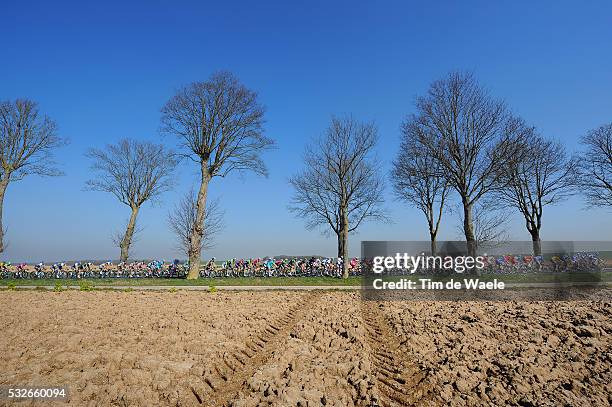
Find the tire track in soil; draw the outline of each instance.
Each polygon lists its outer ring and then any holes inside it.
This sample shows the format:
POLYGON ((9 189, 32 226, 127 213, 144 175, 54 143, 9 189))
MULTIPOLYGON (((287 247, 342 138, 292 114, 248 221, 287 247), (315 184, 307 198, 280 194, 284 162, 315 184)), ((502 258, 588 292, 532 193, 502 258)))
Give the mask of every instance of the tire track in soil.
POLYGON ((303 318, 307 312, 313 309, 313 305, 321 296, 321 292, 312 292, 294 306, 285 314, 269 323, 261 330, 244 343, 244 347, 235 351, 225 353, 222 357, 220 363, 214 364, 212 374, 205 375, 203 379, 208 391, 204 394, 192 386, 191 391, 198 404, 209 406, 227 406, 236 396, 243 387, 247 379, 251 378, 257 369, 266 363, 274 351, 286 341, 293 326, 303 318))
POLYGON ((370 356, 373 368, 373 375, 381 397, 374 406, 388 407, 392 406, 436 405, 431 399, 433 386, 428 382, 426 372, 421 371, 417 365, 409 360, 401 347, 399 339, 387 322, 385 315, 379 308, 379 303, 362 300, 362 316, 367 334, 366 341, 370 349, 370 356))

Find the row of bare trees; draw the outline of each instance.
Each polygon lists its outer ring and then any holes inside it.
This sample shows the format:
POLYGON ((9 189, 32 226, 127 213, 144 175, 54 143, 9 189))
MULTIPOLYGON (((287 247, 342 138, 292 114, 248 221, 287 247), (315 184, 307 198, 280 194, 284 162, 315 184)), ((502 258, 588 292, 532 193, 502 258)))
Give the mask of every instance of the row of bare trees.
MULTIPOLYGON (((426 95, 417 98, 415 113, 407 117, 401 127, 402 138, 398 154, 393 163, 391 178, 396 196, 419 209, 426 216, 433 253, 441 222, 453 196, 459 203, 463 232, 470 251, 475 252, 478 240, 497 238, 492 231, 501 217, 487 217, 492 207, 504 210, 515 208, 522 214, 534 244, 534 252, 539 253, 543 209, 581 191, 590 206, 612 206, 612 123, 591 131, 581 140, 586 150, 579 156, 570 156, 559 142, 544 137, 521 119, 511 114, 507 106, 487 93, 471 74, 453 73, 432 84, 426 95)), ((190 263, 189 278, 197 278, 202 250, 220 228, 222 213, 217 202, 207 205, 209 182, 216 177, 222 178, 235 171, 268 174, 261 154, 274 146, 274 141, 264 135, 264 109, 256 95, 229 72, 217 72, 204 82, 195 82, 180 89, 161 109, 162 133, 179 139, 179 151, 175 152, 160 144, 126 139, 102 149, 91 149, 88 153, 95 176, 87 182, 87 189, 111 193, 131 210, 125 230, 116 239, 123 260, 127 260, 137 226, 137 217, 144 203, 157 200, 173 186, 173 175, 178 162, 185 157, 195 164, 200 174, 198 191, 188 192, 167 219, 190 263)), ((307 146, 304 156, 304 169, 289 180, 295 192, 290 209, 307 220, 307 227, 332 231, 337 237, 338 256, 344 259, 344 277, 348 275, 348 236, 368 220, 388 222, 383 205, 384 185, 380 160, 374 155, 379 134, 375 124, 347 117, 333 117, 326 132, 307 146)), ((67 142, 58 135, 56 122, 40 113, 35 101, 20 100, 0 102, 0 253, 5 247, 2 206, 8 184, 31 174, 60 175, 52 159, 54 150, 67 142)))
MULTIPOLYGON (((173 186, 172 178, 176 165, 181 158, 188 158, 196 164, 201 175, 197 194, 190 192, 178 204, 168 218, 169 225, 178 237, 179 245, 188 254, 190 266, 188 278, 198 278, 202 249, 220 227, 222 213, 217 202, 207 206, 208 185, 214 177, 224 177, 235 171, 251 171, 263 175, 267 174, 261 154, 275 143, 264 135, 264 107, 259 103, 257 94, 247 88, 230 72, 217 72, 204 82, 194 82, 182 88, 161 109, 162 133, 177 137, 180 142, 180 151, 176 153, 159 144, 126 139, 102 149, 90 149, 86 155, 92 160, 93 178, 87 182, 87 189, 111 193, 131 210, 125 231, 115 240, 121 250, 121 260, 127 260, 137 225, 137 216, 144 203, 156 200, 173 186)), ((3 199, 9 182, 18 180, 29 174, 60 175, 51 160, 52 152, 66 141, 57 135, 57 126, 53 120, 39 114, 36 103, 28 100, 0 103, 0 253, 4 250, 4 230, 1 223, 3 199)))
POLYGON ((204 82, 194 82, 180 89, 161 109, 162 132, 179 139, 180 151, 176 153, 156 144, 123 140, 119 144, 107 146, 105 150, 92 150, 87 154, 94 162, 92 168, 99 176, 87 183, 90 189, 113 193, 120 201, 131 208, 131 214, 125 232, 117 240, 121 250, 121 261, 127 260, 134 233, 138 211, 144 202, 156 198, 171 187, 171 176, 180 158, 185 158, 197 165, 200 176, 197 194, 191 191, 185 195, 168 217, 169 226, 177 237, 179 246, 188 256, 190 266, 188 278, 198 278, 202 250, 221 227, 222 215, 218 203, 207 205, 209 183, 215 177, 224 177, 234 171, 252 171, 266 176, 266 169, 260 154, 273 145, 273 141, 263 135, 264 107, 258 102, 256 93, 246 88, 235 76, 228 72, 217 72, 204 82))
MULTIPOLYGON (((558 203, 576 192, 585 193, 589 206, 611 205, 612 159, 612 123, 590 132, 581 140, 587 151, 580 157, 568 154, 559 142, 543 137, 535 128, 511 113, 503 101, 493 98, 470 73, 455 72, 431 84, 427 94, 416 99, 415 113, 408 116, 401 126, 401 142, 390 175, 396 197, 417 208, 426 217, 432 253, 436 253, 436 240, 444 214, 450 210, 450 197, 457 197, 462 226, 469 253, 474 256, 479 242, 499 240, 510 209, 516 209, 521 213, 533 242, 534 254, 541 254, 541 232, 544 207, 558 203)), ((338 243, 338 257, 344 258, 343 276, 347 277, 348 235, 368 219, 387 221, 382 201, 383 186, 380 163, 374 155, 378 132, 373 123, 363 123, 349 116, 344 118, 333 118, 325 134, 307 147, 304 156, 305 169, 289 180, 295 191, 290 209, 298 216, 306 219, 308 228, 321 228, 336 235, 338 243)))
POLYGON ((433 253, 436 249, 435 242, 450 191, 454 192, 461 204, 463 229, 469 252, 474 255, 478 241, 499 236, 491 231, 500 223, 479 211, 479 219, 474 218, 475 208, 517 209, 521 214, 532 240, 534 253, 541 254, 541 231, 544 208, 562 201, 573 193, 584 192, 589 204, 595 206, 610 205, 612 172, 611 143, 612 124, 590 131, 581 141, 588 148, 582 157, 569 154, 561 143, 543 136, 532 126, 512 114, 504 103, 491 97, 470 73, 452 73, 447 77, 432 84, 427 94, 416 100, 416 113, 409 116, 402 125, 402 138, 399 152, 394 162, 391 176, 396 196, 421 210, 427 219, 433 253), (476 226, 480 226, 481 237, 477 236, 476 226))
POLYGON ((124 233, 116 240, 121 250, 121 261, 127 260, 135 229, 137 215, 143 203, 157 198, 171 187, 171 177, 179 159, 186 158, 195 163, 201 175, 197 194, 192 191, 188 192, 168 216, 169 226, 177 237, 179 247, 188 255, 190 267, 187 278, 198 278, 202 250, 222 226, 222 213, 217 202, 207 205, 209 183, 215 177, 224 177, 234 171, 250 171, 266 175, 261 153, 273 145, 273 141, 263 135, 264 109, 257 99, 257 94, 243 86, 236 77, 227 71, 213 74, 207 82, 196 82, 183 87, 161 109, 162 133, 178 137, 181 151, 176 153, 156 144, 124 140, 103 150, 91 149, 87 155, 93 160, 92 168, 98 176, 87 183, 90 189, 112 193, 123 203, 131 208, 131 214, 124 233))

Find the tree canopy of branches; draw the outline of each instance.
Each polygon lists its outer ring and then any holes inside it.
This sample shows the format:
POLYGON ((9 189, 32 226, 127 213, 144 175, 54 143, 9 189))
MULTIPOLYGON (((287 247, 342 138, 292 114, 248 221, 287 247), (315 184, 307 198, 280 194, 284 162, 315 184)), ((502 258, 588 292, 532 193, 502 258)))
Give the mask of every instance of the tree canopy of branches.
POLYGON ((55 176, 63 174, 55 166, 53 159, 53 151, 67 142, 58 136, 56 122, 45 115, 40 114, 37 103, 26 99, 18 99, 13 102, 9 101, 0 102, 0 253, 4 252, 4 228, 2 222, 2 211, 4 198, 7 187, 11 181, 18 181, 31 174, 46 176, 55 176))
POLYGON ((290 179, 290 183, 295 191, 290 209, 298 216, 307 219, 307 228, 328 227, 337 235, 338 249, 338 256, 343 258, 343 277, 348 278, 348 234, 356 230, 366 219, 386 220, 382 207, 384 183, 378 172, 378 167, 372 156, 378 138, 377 129, 373 123, 362 123, 350 117, 340 118, 333 117, 325 135, 306 147, 304 157, 305 169, 290 179))
POLYGON ((524 137, 524 151, 521 155, 521 159, 508 162, 502 182, 502 186, 499 190, 500 202, 505 202, 519 210, 525 220, 526 227, 532 238, 534 254, 541 255, 541 244, 540 235, 544 206, 553 205, 562 201, 572 194, 578 174, 578 163, 576 159, 568 156, 564 148, 559 142, 546 139, 537 133, 535 129, 522 124, 524 137))
POLYGON ((518 121, 509 114, 504 103, 493 99, 477 82, 471 74, 461 73, 451 73, 447 78, 433 82, 426 96, 417 98, 416 106, 417 112, 409 117, 404 128, 416 137, 421 145, 425 146, 428 153, 438 161, 441 169, 448 182, 458 193, 463 206, 464 232, 470 255, 475 255, 476 247, 472 211, 473 205, 486 194, 499 187, 502 174, 509 161, 514 160, 520 152, 519 130, 518 121))
POLYGON ((582 144, 586 149, 581 160, 580 170, 581 172, 580 183, 588 205, 592 207, 603 206, 612 206, 612 123, 610 123, 589 131, 581 140, 582 144))
POLYGON ((169 151, 162 145, 126 139, 124 139, 113 145, 107 145, 105 149, 90 149, 86 156, 93 161, 91 168, 96 176, 86 183, 88 190, 107 192, 112 194, 122 203, 132 208, 125 232, 119 242, 121 261, 127 261, 129 254, 129 250, 134 234, 138 213, 142 205, 147 201, 158 198, 161 194, 169 190, 172 186, 170 177, 176 166, 177 161, 173 153, 169 151))
POLYGON ((219 72, 214 74, 205 82, 195 82, 182 88, 166 104, 162 109, 162 132, 178 137, 186 155, 200 165, 201 180, 196 203, 196 218, 191 231, 189 258, 190 269, 188 275, 190 279, 198 278, 204 230, 204 222, 208 185, 211 179, 216 176, 224 177, 233 171, 252 171, 266 176, 267 172, 261 156, 263 152, 273 146, 274 141, 264 136, 264 109, 257 99, 257 94, 247 88, 230 72, 219 72))
POLYGON ((404 124, 402 128, 402 138, 398 155, 392 164, 391 179, 396 197, 419 209, 426 217, 430 236, 432 256, 436 254, 436 237, 439 229, 446 200, 450 191, 448 182, 444 176, 439 161, 428 153, 426 148, 418 143, 418 135, 411 133, 412 126, 404 124))
MULTIPOLYGON (((170 228, 177 238, 179 250, 188 256, 191 242, 191 233, 197 218, 197 196, 192 189, 183 197, 175 207, 173 211, 168 214, 168 223, 170 228)), ((213 246, 214 239, 223 228, 223 214, 217 201, 213 201, 212 203, 208 203, 204 213, 203 232, 201 243, 201 248, 209 248, 213 246)))

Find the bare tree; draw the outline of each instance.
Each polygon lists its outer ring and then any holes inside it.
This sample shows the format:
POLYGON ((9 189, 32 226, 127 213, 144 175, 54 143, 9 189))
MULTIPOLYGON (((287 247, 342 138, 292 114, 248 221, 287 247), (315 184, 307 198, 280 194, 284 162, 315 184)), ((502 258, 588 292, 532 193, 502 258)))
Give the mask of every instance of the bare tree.
POLYGON ((196 82, 186 86, 170 99, 162 109, 162 132, 179 137, 188 157, 199 164, 201 177, 196 206, 196 217, 190 239, 188 279, 198 279, 204 229, 204 222, 208 185, 211 179, 216 176, 224 177, 233 171, 252 171, 259 174, 268 175, 261 155, 265 150, 273 146, 274 142, 263 135, 264 109, 257 100, 257 94, 243 86, 234 75, 228 72, 219 72, 214 74, 205 82, 196 82))
POLYGON ((418 139, 411 131, 414 127, 404 124, 402 128, 402 139, 399 152, 392 166, 391 177, 396 197, 419 209, 425 216, 427 221, 431 244, 431 254, 436 255, 436 240, 447 197, 450 190, 448 182, 444 176, 439 161, 429 154, 425 147, 419 144, 418 139))
MULTIPOLYGON (((176 236, 178 241, 178 249, 186 255, 189 255, 191 244, 191 235, 197 219, 197 196, 192 188, 175 207, 173 211, 168 214, 168 223, 171 229, 176 236)), ((218 201, 214 201, 208 204, 204 212, 203 231, 201 242, 201 249, 212 247, 214 238, 223 229, 223 213, 220 209, 218 201)))
POLYGON ((125 232, 119 242, 121 261, 127 261, 129 254, 129 249, 134 235, 138 213, 142 205, 149 200, 154 200, 171 188, 171 175, 177 163, 175 156, 161 145, 145 142, 124 139, 113 145, 107 145, 105 149, 90 149, 86 155, 93 161, 91 168, 96 176, 87 182, 87 189, 92 190, 112 193, 120 202, 130 207, 131 213, 125 232))
POLYGON ((481 200, 473 209, 473 218, 475 238, 478 245, 502 243, 508 240, 508 234, 507 232, 509 220, 508 214, 493 201, 485 201, 481 200))
POLYGON ((417 113, 409 117, 406 125, 411 133, 416 135, 420 143, 425 146, 429 154, 437 159, 449 183, 458 193, 462 203, 464 224, 463 228, 469 253, 474 256, 476 252, 476 240, 473 221, 473 207, 483 196, 499 187, 501 175, 508 162, 515 159, 520 151, 517 132, 517 121, 510 116, 503 102, 492 99, 471 74, 459 73, 452 73, 447 78, 436 81, 432 84, 426 96, 417 98, 416 106, 417 113))
POLYGON ((53 150, 67 142, 57 135, 57 126, 55 122, 45 115, 40 114, 37 103, 26 99, 18 99, 13 102, 5 101, 0 103, 0 253, 4 252, 4 228, 2 222, 2 212, 4 196, 10 182, 20 180, 29 175, 33 174, 45 176, 53 176, 62 175, 53 162, 53 150))
POLYGON ((306 168, 300 173, 292 177, 289 182, 296 191, 290 209, 300 217, 306 218, 309 229, 325 226, 329 226, 336 235, 338 244, 337 253, 343 260, 343 277, 348 278, 348 234, 356 230, 366 219, 386 220, 381 206, 383 201, 382 196, 384 187, 382 179, 378 172, 378 167, 372 156, 377 140, 377 129, 373 123, 361 123, 351 117, 339 118, 333 117, 325 135, 306 147, 304 158, 306 168))
MULTIPOLYGON (((498 204, 498 200, 493 196, 488 199, 482 199, 477 202, 472 209, 474 233, 475 239, 479 248, 489 248, 494 247, 508 241, 509 237, 507 231, 510 218, 507 207, 498 204)), ((460 223, 457 228, 462 234, 464 230, 464 221, 463 216, 460 216, 460 223)))
POLYGON ((589 206, 612 206, 612 123, 610 123, 590 131, 582 137, 581 141, 586 150, 581 159, 580 171, 581 173, 580 181, 581 186, 584 191, 586 200, 589 206))
POLYGON ((541 255, 541 246, 540 233, 542 225, 543 210, 545 206, 557 204, 572 194, 578 174, 578 161, 573 157, 569 157, 564 148, 559 142, 546 139, 536 132, 534 128, 521 124, 525 128, 522 132, 525 136, 523 149, 525 150, 520 159, 508 162, 502 182, 504 187, 498 190, 500 201, 516 208, 524 216, 526 227, 532 238, 534 255, 541 255))

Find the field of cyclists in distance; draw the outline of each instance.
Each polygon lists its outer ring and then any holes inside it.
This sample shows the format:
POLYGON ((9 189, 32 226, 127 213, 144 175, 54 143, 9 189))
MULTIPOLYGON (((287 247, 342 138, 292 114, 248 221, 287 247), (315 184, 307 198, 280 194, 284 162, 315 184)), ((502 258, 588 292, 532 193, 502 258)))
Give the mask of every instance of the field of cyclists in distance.
MULTIPOLYGON (((186 280, 188 263, 177 260, 166 262, 162 260, 150 260, 127 262, 105 262, 79 261, 35 264, 0 262, 0 286, 25 285, 53 285, 59 283, 67 285, 85 281, 97 285, 238 285, 268 285, 272 286, 287 285, 321 285, 360 286, 364 268, 370 264, 353 257, 349 262, 349 279, 341 279, 342 259, 316 256, 304 257, 279 256, 278 258, 234 259, 219 262, 214 258, 202 263, 199 280, 186 280)), ((548 256, 523 256, 511 255, 486 257, 486 267, 479 273, 481 279, 487 280, 503 276, 506 282, 605 281, 612 281, 612 252, 589 253, 581 252, 570 255, 548 256)), ((452 278, 452 274, 431 270, 422 270, 413 275, 398 269, 386 277, 420 278, 426 274, 440 280, 452 278)))

